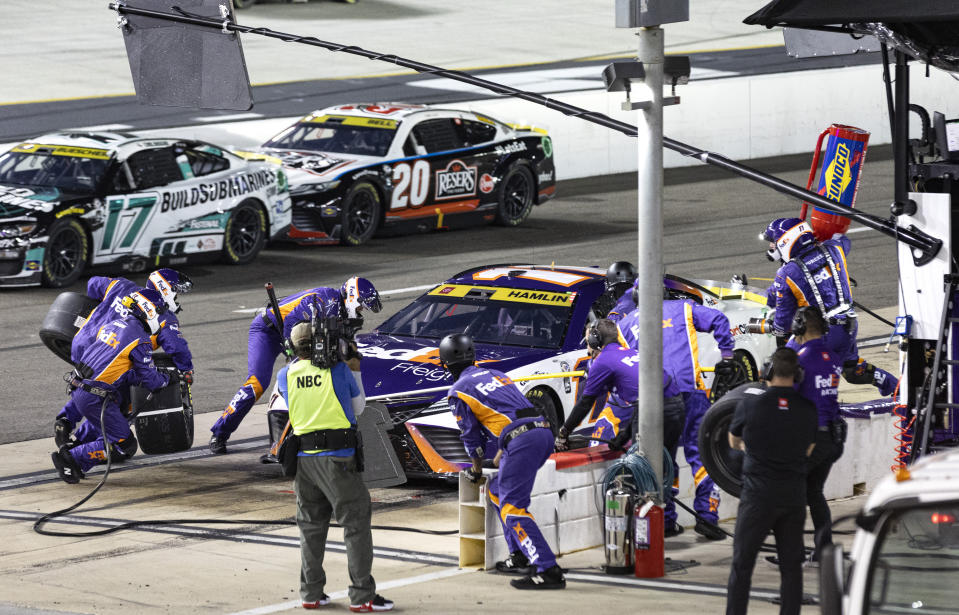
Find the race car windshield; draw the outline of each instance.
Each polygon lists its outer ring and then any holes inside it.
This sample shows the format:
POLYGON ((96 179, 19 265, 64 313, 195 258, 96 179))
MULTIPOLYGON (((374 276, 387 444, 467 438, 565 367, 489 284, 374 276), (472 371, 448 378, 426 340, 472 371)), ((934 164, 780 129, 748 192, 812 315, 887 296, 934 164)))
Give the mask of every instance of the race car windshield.
POLYGON ((398 336, 439 340, 451 333, 467 333, 477 343, 544 348, 560 348, 564 340, 571 309, 571 305, 550 305, 505 301, 487 301, 426 295, 421 297, 386 321, 377 329, 378 333, 398 336))
POLYGON ((302 122, 265 144, 263 147, 296 150, 301 150, 382 157, 386 155, 395 134, 396 129, 377 126, 357 125, 333 122, 302 122))
POLYGON ((107 167, 109 159, 97 159, 71 155, 58 155, 45 153, 41 150, 35 153, 10 152, 0 157, 0 184, 9 184, 53 187, 70 192, 94 192, 107 167))

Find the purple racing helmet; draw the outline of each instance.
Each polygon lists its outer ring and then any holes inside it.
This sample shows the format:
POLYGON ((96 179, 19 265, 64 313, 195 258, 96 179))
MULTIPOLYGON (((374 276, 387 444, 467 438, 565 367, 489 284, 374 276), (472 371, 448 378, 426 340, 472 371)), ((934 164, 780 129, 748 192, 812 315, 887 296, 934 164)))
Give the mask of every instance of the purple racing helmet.
POLYGON ((815 244, 815 238, 811 226, 806 222, 798 218, 780 218, 772 221, 760 236, 761 240, 773 243, 776 246, 767 250, 767 257, 772 261, 779 260, 786 263, 792 258, 802 252, 808 247, 815 244))
POLYGON ((152 289, 140 289, 123 298, 121 302, 129 311, 130 315, 140 321, 151 335, 155 334, 160 330, 159 315, 166 311, 167 307, 160 293, 152 289))
POLYGON ((377 291, 371 282, 364 278, 360 277, 352 277, 345 282, 341 289, 341 295, 348 318, 355 318, 359 317, 360 310, 365 307, 374 313, 378 313, 382 309, 382 305, 377 291))
POLYGON ((146 288, 155 290, 160 293, 164 302, 170 311, 174 313, 179 313, 182 309, 180 304, 176 301, 178 293, 188 293, 192 288, 193 284, 191 279, 187 275, 168 268, 162 268, 153 272, 149 275, 146 288))

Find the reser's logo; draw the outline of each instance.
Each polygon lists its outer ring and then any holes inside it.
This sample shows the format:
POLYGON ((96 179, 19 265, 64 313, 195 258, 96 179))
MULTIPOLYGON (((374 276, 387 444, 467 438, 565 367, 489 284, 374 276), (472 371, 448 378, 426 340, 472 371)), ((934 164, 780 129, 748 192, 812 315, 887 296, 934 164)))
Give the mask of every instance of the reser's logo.
POLYGON ((476 181, 477 171, 476 167, 469 167, 459 160, 452 160, 446 168, 447 169, 436 172, 436 199, 447 199, 474 195, 476 191, 476 181))

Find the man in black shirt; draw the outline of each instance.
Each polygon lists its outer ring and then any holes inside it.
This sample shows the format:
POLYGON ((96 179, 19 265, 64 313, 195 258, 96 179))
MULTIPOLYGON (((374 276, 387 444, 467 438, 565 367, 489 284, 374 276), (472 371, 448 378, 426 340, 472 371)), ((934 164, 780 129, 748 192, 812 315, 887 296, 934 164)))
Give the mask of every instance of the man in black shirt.
POLYGON ((818 423, 816 407, 792 387, 803 379, 797 353, 789 348, 780 348, 772 355, 764 376, 769 383, 768 389, 750 388, 737 407, 729 432, 730 446, 744 451, 743 485, 736 522, 733 559, 727 587, 727 615, 744 615, 747 611, 752 574, 758 552, 770 529, 774 532, 780 565, 781 583, 780 615, 799 615, 802 595, 803 529, 805 521, 806 487, 806 461, 813 448, 818 423))

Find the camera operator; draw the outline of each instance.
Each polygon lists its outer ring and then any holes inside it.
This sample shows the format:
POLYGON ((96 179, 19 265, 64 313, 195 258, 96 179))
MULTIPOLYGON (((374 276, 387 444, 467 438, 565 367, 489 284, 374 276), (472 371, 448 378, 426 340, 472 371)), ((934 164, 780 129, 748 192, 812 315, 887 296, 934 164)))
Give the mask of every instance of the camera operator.
POLYGON ((349 588, 350 610, 356 612, 386 611, 393 609, 393 602, 378 595, 371 572, 373 553, 371 530, 371 499, 362 477, 362 451, 355 420, 366 407, 360 372, 360 358, 353 352, 347 362, 340 361, 342 343, 347 334, 338 318, 323 318, 299 323, 292 329, 290 338, 297 358, 278 373, 278 389, 286 401, 297 448, 295 487, 297 499, 297 522, 301 537, 301 579, 300 592, 303 608, 312 609, 329 604, 330 598, 324 591, 326 576, 322 566, 331 513, 343 528, 351 583, 349 588))

